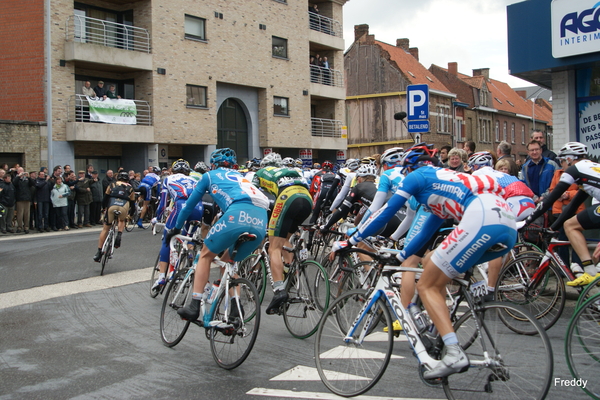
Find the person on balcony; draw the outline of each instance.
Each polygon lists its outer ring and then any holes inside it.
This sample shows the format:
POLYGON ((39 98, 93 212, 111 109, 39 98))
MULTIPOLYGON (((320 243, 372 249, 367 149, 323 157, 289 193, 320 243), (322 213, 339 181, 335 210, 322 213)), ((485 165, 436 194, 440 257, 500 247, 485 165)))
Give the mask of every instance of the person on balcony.
POLYGON ((104 89, 104 83, 103 81, 99 81, 96 87, 93 89, 95 93, 96 97, 97 97, 101 100, 105 100, 107 97, 106 93, 106 89, 104 89))
MULTIPOLYGON (((82 89, 82 93, 83 95, 93 99, 96 98, 96 94, 93 88, 91 88, 91 84, 90 81, 86 81, 83 86, 82 89)), ((81 119, 77 118, 80 122, 82 120, 85 122, 89 122, 90 118, 89 113, 89 107, 86 99, 83 99, 82 102, 83 106, 82 107, 82 114, 81 119)))
POLYGON ((96 94, 93 88, 91 88, 91 84, 90 81, 85 81, 84 85, 82 88, 82 94, 91 98, 95 98, 96 96, 96 94))
POLYGON ((323 78, 323 83, 326 85, 332 85, 332 83, 330 67, 328 60, 326 56, 325 55, 322 59, 321 63, 323 78))
POLYGON ((121 96, 117 95, 116 92, 115 87, 114 85, 110 85, 108 91, 106 91, 106 97, 110 98, 111 99, 121 99, 121 96))

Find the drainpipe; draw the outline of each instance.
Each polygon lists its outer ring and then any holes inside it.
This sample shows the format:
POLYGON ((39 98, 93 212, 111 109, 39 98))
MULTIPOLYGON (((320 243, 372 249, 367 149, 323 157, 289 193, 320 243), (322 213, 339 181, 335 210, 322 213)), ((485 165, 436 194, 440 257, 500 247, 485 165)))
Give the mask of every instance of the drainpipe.
POLYGON ((52 171, 54 163, 53 160, 53 156, 52 111, 52 75, 51 71, 52 65, 51 26, 52 28, 51 11, 51 0, 45 0, 46 8, 45 18, 46 28, 46 80, 47 78, 46 87, 46 109, 47 131, 48 162, 48 171, 52 171))

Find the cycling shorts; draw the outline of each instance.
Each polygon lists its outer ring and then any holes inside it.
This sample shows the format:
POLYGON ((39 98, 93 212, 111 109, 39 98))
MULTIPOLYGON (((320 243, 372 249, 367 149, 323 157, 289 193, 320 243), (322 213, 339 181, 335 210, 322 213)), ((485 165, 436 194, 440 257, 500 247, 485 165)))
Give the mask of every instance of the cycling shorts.
MULTIPOLYGON (((161 248, 159 257, 159 261, 164 262, 168 262, 169 260, 170 248, 169 243, 165 241, 167 229, 168 230, 174 227, 177 220, 178 215, 182 209, 185 205, 186 199, 179 199, 174 202, 173 209, 167 218, 167 220, 165 223, 165 228, 166 228, 163 232, 163 243, 161 248)), ((193 210, 187 221, 199 221, 203 218, 202 212, 203 208, 202 206, 202 202, 199 202, 193 210)), ((193 230, 187 233, 192 235, 193 230)))
POLYGON ((256 240, 247 242, 241 245, 234 260, 239 261, 246 257, 251 253, 259 246, 266 235, 267 225, 267 211, 262 208, 246 202, 240 203, 233 203, 215 224, 211 227, 205 239, 204 244, 213 253, 218 254, 227 249, 232 253, 235 243, 240 235, 245 232, 251 233, 257 236, 256 240))
POLYGON ((506 201, 500 197, 490 194, 482 194, 473 199, 466 209, 464 215, 469 217, 462 219, 458 225, 442 242, 433 252, 431 259, 436 266, 448 277, 453 278, 465 272, 477 264, 497 258, 509 252, 515 244, 517 237, 515 217, 506 201))
POLYGON ((532 214, 536 207, 535 202, 529 197, 520 195, 507 198, 506 200, 514 214, 517 222, 525 220, 528 216, 532 214))
POLYGON ((600 225, 600 204, 596 204, 589 207, 578 213, 576 216, 578 222, 584 230, 591 229, 597 229, 600 225))
POLYGON ((146 183, 142 182, 139 186, 137 190, 140 192, 140 198, 141 196, 144 200, 145 201, 149 201, 151 200, 152 192, 152 187, 146 183))
POLYGON ((121 212, 121 214, 117 217, 121 221, 125 221, 127 217, 129 210, 129 204, 127 201, 124 206, 114 205, 110 206, 106 212, 105 211, 104 219, 104 223, 107 225, 111 225, 114 220, 114 211, 116 210, 121 212))
POLYGON ((292 233, 296 231, 300 225, 312 213, 312 200, 308 191, 305 187, 297 185, 292 185, 282 190, 276 200, 271 216, 269 220, 268 235, 278 237, 287 238, 288 233, 292 233))
POLYGON ((214 219, 217 213, 218 206, 215 204, 214 200, 210 194, 205 193, 202 198, 203 214, 202 218, 204 224, 208 225, 212 225, 214 219))

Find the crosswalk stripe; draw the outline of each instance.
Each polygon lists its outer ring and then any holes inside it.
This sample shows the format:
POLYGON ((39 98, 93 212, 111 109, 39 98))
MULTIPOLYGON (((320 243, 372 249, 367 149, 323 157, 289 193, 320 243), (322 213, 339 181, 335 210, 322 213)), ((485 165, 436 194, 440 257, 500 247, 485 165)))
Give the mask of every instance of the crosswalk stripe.
MULTIPOLYGON (((343 358, 352 359, 364 359, 368 358, 373 359, 383 359, 386 355, 385 353, 381 352, 372 351, 361 349, 354 347, 351 348, 351 352, 348 352, 349 348, 345 346, 339 346, 332 349, 321 354, 321 358, 327 359, 328 358, 334 358, 339 359, 343 358)), ((392 355, 391 358, 394 359, 401 359, 405 357, 392 355)))
MULTIPOLYGON (((317 368, 299 365, 270 379, 270 381, 321 381, 317 368)), ((356 375, 346 374, 342 374, 331 371, 325 371, 326 376, 330 379, 335 376, 337 380, 368 380, 368 378, 356 375)))
MULTIPOLYGON (((315 392, 297 391, 273 389, 261 388, 254 388, 245 394, 250 395, 276 397, 293 399, 324 400, 335 400, 346 399, 345 397, 341 397, 331 393, 315 392)), ((351 398, 358 400, 436 400, 434 399, 391 397, 371 396, 363 395, 362 395, 351 398)))

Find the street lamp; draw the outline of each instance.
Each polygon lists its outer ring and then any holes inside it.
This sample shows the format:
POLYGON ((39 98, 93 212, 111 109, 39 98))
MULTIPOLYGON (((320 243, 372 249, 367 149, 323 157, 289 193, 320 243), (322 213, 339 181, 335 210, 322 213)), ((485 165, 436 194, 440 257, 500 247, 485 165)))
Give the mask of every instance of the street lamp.
POLYGON ((535 96, 532 101, 532 118, 533 126, 533 130, 534 132, 536 128, 535 125, 535 107, 536 101, 540 94, 547 90, 549 90, 545 88, 540 88, 530 96, 527 98, 530 99, 534 96, 535 96))

